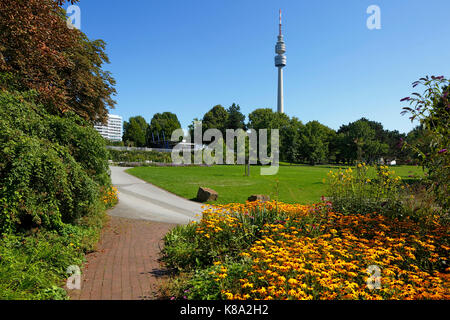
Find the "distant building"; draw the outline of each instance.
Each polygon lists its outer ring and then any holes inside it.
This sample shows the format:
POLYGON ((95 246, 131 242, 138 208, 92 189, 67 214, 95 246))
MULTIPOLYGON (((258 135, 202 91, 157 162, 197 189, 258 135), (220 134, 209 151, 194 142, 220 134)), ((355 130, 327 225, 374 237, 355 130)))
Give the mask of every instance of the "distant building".
POLYGON ((104 125, 100 124, 94 125, 94 127, 104 138, 109 140, 112 141, 122 141, 123 131, 123 123, 122 118, 121 116, 109 114, 108 117, 107 125, 104 125))

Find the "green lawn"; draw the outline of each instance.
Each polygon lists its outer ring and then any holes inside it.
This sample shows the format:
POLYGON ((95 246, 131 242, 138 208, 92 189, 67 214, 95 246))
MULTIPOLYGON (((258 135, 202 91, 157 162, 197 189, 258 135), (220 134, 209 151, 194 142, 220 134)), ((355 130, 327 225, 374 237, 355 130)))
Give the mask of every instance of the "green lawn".
MULTIPOLYGON (((320 201, 321 196, 326 194, 326 186, 323 181, 329 171, 338 167, 334 166, 308 166, 304 165, 294 166, 280 166, 277 175, 269 176, 260 176, 260 167, 252 165, 250 177, 244 176, 244 166, 238 165, 219 165, 210 167, 137 167, 126 170, 133 175, 187 199, 195 199, 199 186, 212 188, 218 192, 219 198, 216 203, 245 202, 251 194, 267 194, 273 199, 289 203, 310 203, 320 201)), ((397 174, 406 179, 411 175, 423 175, 421 167, 411 166, 397 166, 392 168, 397 174)))

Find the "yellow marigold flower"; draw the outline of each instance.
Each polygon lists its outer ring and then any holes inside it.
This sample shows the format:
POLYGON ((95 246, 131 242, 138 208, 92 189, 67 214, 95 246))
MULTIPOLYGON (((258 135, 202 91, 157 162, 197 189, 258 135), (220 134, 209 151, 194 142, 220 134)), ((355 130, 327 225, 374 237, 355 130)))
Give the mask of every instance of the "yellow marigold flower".
POLYGON ((288 291, 288 294, 292 296, 296 296, 297 294, 297 292, 293 289, 292 289, 288 291))
POLYGON ((234 296, 233 295, 233 294, 229 292, 225 292, 226 298, 230 300, 232 300, 234 296))

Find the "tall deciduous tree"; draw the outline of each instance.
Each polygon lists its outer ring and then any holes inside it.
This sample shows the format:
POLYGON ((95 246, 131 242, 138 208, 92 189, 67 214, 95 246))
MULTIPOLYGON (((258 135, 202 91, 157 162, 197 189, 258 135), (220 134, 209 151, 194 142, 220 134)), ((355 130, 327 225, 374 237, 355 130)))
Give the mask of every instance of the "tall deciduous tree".
POLYGON ((332 137, 335 131, 321 124, 317 121, 310 121, 302 128, 300 136, 300 156, 307 162, 312 165, 313 165, 327 161, 329 154, 329 147, 330 137, 332 137))
POLYGON ((381 140, 380 136, 384 130, 374 123, 364 118, 363 118, 343 126, 338 130, 339 148, 343 151, 341 155, 346 162, 352 162, 355 160, 373 162, 377 160, 388 152, 389 146, 381 140), (377 131, 378 133, 378 139, 377 136, 377 131))
POLYGON ((240 106, 234 103, 226 110, 228 114, 226 126, 226 129, 235 129, 233 130, 240 129, 245 129, 245 116, 240 110, 240 106))
MULTIPOLYGON (((12 80, 15 89, 22 90, 35 89, 39 94, 38 98, 51 113, 61 114, 70 110, 91 121, 105 121, 108 107, 114 107, 115 101, 110 97, 116 92, 114 88, 114 80, 109 73, 102 70, 103 64, 109 62, 105 50, 105 44, 102 40, 90 41, 79 29, 68 29, 64 10, 59 6, 64 1, 44 0, 29 0, 25 1, 0 1, 0 74, 7 74, 11 76, 10 87, 12 80)), ((0 87, 4 88, 5 83, 0 80, 0 87)))
POLYGON ((267 129, 268 133, 268 140, 267 144, 270 151, 271 146, 270 139, 272 129, 279 129, 280 145, 280 159, 285 161, 288 154, 288 150, 292 144, 291 127, 291 120, 286 114, 282 113, 275 112, 269 108, 260 108, 255 110, 249 114, 249 120, 248 127, 256 130, 263 129, 267 129))
POLYGON ((149 128, 148 139, 149 144, 152 140, 152 136, 159 135, 162 141, 163 136, 167 141, 171 139, 172 132, 177 129, 181 128, 181 125, 178 119, 176 114, 169 112, 165 112, 161 113, 156 113, 151 120, 149 128))
POLYGON ((148 128, 148 124, 142 116, 137 116, 135 117, 131 117, 128 122, 126 120, 124 123, 124 128, 123 139, 122 139, 125 143, 129 145, 133 145, 137 147, 146 147, 146 137, 148 128))
POLYGON ((221 105, 216 105, 206 113, 205 114, 202 121, 203 131, 205 131, 208 129, 217 129, 221 131, 223 135, 225 135, 226 123, 227 125, 228 118, 228 114, 225 108, 221 105))

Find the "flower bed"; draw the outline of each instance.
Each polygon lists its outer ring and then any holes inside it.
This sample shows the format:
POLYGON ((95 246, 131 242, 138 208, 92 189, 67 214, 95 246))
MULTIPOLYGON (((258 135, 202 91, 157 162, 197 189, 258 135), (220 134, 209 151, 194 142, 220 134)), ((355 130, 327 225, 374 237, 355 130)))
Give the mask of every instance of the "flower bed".
MULTIPOLYGON (((210 207, 204 211, 201 221, 178 229, 178 245, 187 240, 194 256, 183 256, 186 260, 194 263, 184 265, 183 270, 191 270, 178 287, 179 293, 172 291, 173 296, 191 299, 450 299, 450 282, 448 260, 450 247, 448 225, 438 221, 437 217, 430 224, 421 224, 406 218, 402 219, 388 218, 377 213, 346 215, 333 212, 330 204, 319 204, 311 206, 295 205, 273 202, 261 203, 249 203, 210 207), (183 228, 191 230, 189 234, 183 233, 183 228), (380 274, 370 274, 374 270, 380 274)), ((171 250, 175 244, 166 238, 166 246, 164 250, 166 261, 176 262, 176 250, 171 250)))

